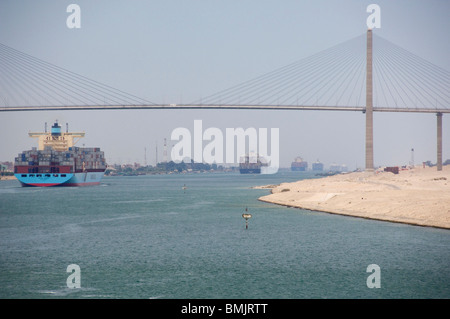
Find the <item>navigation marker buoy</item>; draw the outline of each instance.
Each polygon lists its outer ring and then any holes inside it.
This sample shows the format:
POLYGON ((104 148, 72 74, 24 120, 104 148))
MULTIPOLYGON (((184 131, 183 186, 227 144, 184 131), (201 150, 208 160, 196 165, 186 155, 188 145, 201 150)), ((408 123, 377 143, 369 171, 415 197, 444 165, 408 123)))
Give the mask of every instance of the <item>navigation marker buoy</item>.
MULTIPOLYGON (((243 213, 242 216, 246 221, 246 229, 248 229, 248 221, 252 216, 252 215, 248 213, 243 213)), ((245 211, 247 212, 248 210, 248 209, 247 207, 245 211)))

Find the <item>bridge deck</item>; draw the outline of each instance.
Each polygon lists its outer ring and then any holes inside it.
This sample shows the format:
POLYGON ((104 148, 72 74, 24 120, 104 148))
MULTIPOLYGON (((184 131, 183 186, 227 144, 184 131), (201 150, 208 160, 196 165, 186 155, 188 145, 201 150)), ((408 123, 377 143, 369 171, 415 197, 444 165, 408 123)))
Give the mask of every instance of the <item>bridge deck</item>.
MULTIPOLYGON (((0 107, 0 112, 29 111, 82 110, 122 110, 145 109, 163 109, 167 110, 190 109, 236 109, 271 110, 311 110, 334 111, 357 111, 364 112, 366 107, 356 106, 328 106, 294 105, 227 105, 205 104, 152 104, 150 105, 81 105, 59 106, 34 106, 12 107, 0 107)), ((432 108, 420 108, 374 107, 373 112, 403 112, 426 113, 450 113, 450 109, 432 108)))

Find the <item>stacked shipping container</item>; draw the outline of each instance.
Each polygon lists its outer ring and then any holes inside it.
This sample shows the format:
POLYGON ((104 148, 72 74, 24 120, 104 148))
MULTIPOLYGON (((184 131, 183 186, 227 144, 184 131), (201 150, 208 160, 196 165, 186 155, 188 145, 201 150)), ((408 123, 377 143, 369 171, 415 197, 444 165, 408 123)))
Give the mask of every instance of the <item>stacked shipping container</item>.
POLYGON ((103 172, 106 168, 106 162, 103 151, 100 151, 100 148, 90 148, 70 147, 68 151, 54 151, 51 147, 47 147, 43 150, 37 150, 36 148, 20 153, 15 159, 15 173, 66 173, 89 172, 103 172))

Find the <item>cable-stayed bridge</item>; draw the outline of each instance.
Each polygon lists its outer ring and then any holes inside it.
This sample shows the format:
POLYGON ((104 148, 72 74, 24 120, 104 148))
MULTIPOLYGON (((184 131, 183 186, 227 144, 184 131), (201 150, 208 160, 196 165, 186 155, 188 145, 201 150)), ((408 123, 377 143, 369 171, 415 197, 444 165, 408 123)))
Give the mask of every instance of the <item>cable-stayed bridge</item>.
POLYGON ((137 109, 242 109, 265 110, 305 110, 360 111, 366 113, 366 170, 373 170, 373 112, 413 112, 437 114, 437 169, 442 170, 442 113, 450 113, 450 72, 425 60, 381 37, 374 35, 369 29, 367 34, 363 34, 333 47, 250 80, 187 104, 164 104, 151 102, 61 68, 4 45, 0 43, 0 111, 94 110, 137 109))

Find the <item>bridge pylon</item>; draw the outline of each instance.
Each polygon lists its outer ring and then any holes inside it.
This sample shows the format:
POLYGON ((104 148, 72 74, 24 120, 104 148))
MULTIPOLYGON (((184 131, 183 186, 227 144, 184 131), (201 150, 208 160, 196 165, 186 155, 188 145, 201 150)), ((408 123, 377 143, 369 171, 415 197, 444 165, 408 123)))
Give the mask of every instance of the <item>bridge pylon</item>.
POLYGON ((374 171, 373 141, 373 85, 372 78, 373 80, 372 65, 372 30, 368 28, 367 35, 367 46, 366 69, 366 107, 365 111, 366 119, 366 123, 365 160, 365 170, 371 172, 369 171, 374 171))
POLYGON ((442 159, 442 113, 439 112, 435 115, 437 115, 437 169, 438 171, 442 171, 442 164, 443 166, 442 159))

